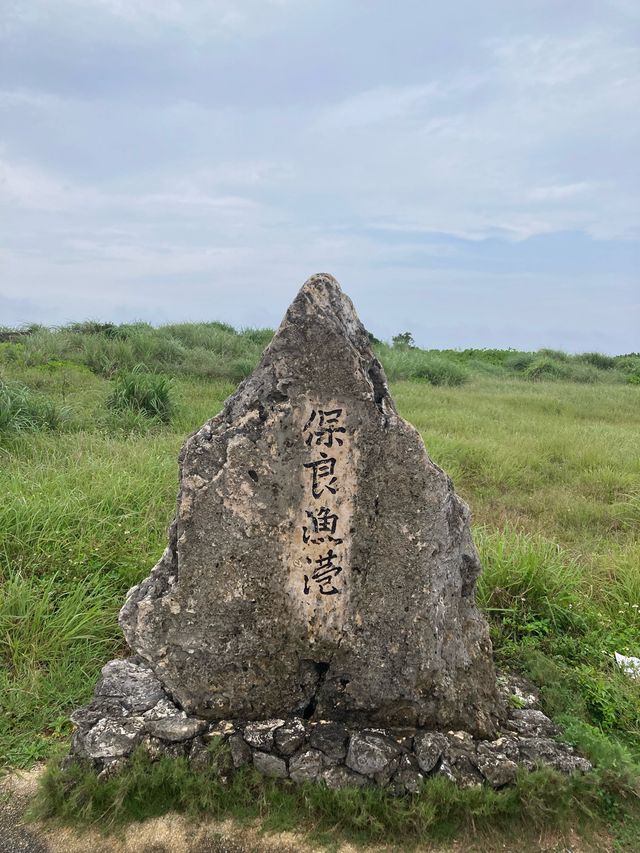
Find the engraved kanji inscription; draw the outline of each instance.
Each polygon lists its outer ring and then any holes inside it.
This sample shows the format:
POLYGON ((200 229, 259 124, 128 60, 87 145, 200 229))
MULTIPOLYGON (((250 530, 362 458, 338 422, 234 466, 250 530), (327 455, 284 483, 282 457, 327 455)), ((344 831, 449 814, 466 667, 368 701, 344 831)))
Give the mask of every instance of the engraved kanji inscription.
POLYGON ((336 577, 343 571, 342 567, 335 562, 337 557, 332 548, 329 551, 314 561, 307 556, 306 561, 311 566, 315 563, 316 567, 310 576, 305 573, 304 580, 304 593, 309 595, 310 589, 309 580, 317 582, 321 595, 331 595, 338 594, 340 591, 333 583, 336 577))
POLYGON ((325 490, 335 495, 337 490, 337 477, 335 474, 335 469, 336 459, 323 452, 320 452, 320 459, 304 464, 304 468, 312 470, 312 493, 314 498, 319 499, 325 490))
POLYGON ((315 544, 327 541, 342 545, 343 539, 335 536, 339 519, 337 513, 332 513, 328 507, 324 506, 315 511, 311 510, 305 510, 307 518, 307 524, 303 526, 303 541, 305 544, 310 542, 315 544))
POLYGON ((334 441, 338 446, 342 446, 344 442, 340 435, 346 433, 345 427, 339 425, 343 410, 340 408, 332 410, 313 409, 309 418, 302 431, 310 433, 306 436, 305 442, 307 446, 316 445, 323 445, 329 448, 333 447, 334 441))

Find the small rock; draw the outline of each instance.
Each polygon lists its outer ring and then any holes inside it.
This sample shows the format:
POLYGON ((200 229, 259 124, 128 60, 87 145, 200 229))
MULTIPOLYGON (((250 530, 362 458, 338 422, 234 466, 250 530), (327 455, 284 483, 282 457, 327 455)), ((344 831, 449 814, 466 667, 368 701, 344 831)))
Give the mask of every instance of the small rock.
POLYGON ((283 755, 288 756, 293 755, 304 743, 306 735, 306 731, 305 726, 302 720, 298 718, 294 718, 275 730, 274 737, 275 748, 283 755))
POLYGON ((285 720, 279 719, 272 719, 270 720, 249 723, 245 726, 244 733, 244 740, 252 747, 263 750, 270 750, 274 742, 274 731, 285 724, 285 720))
POLYGON ((97 775, 97 780, 103 782, 118 775, 126 766, 127 762, 124 758, 117 758, 105 761, 103 768, 97 775))
POLYGON ((236 726, 232 721, 222 720, 211 724, 207 732, 206 736, 210 738, 221 737, 225 738, 230 736, 236 732, 236 726))
POLYGON ((207 770, 212 765, 212 756, 207 744, 202 737, 195 737, 192 742, 189 749, 188 757, 191 768, 199 772, 207 770))
POLYGON ((237 769, 252 762, 252 751, 241 735, 236 734, 229 737, 228 744, 234 768, 237 769))
POLYGON ((169 742, 147 734, 141 739, 141 746, 150 758, 154 761, 164 757, 168 757, 175 758, 184 756, 187 750, 187 744, 184 742, 169 742))
POLYGON ((163 740, 173 742, 188 740, 204 732, 207 727, 206 721, 191 717, 182 714, 171 717, 149 722, 146 727, 148 733, 163 740))
POLYGON ((558 734, 559 730, 557 726, 541 711, 533 709, 517 709, 512 711, 505 727, 516 732, 521 736, 531 738, 552 737, 558 734))
POLYGON ((371 777, 386 770, 391 762, 400 755, 400 747, 394 741, 383 734, 365 731, 353 734, 350 738, 346 761, 348 767, 358 773, 371 777))
POLYGON ((494 787, 499 788, 515 781, 520 755, 518 741, 513 738, 501 737, 491 742, 482 742, 478 744, 475 764, 487 781, 494 787))
POLYGON ((414 736, 413 743, 413 749, 419 764, 420 769, 425 773, 430 773, 436 766, 448 746, 448 740, 443 734, 436 732, 419 732, 414 736))
POLYGON ((457 783, 457 778, 454 774, 449 762, 443 758, 437 770, 435 775, 443 777, 454 783, 457 783))
POLYGON ((122 660, 113 660, 107 663, 102 669, 102 676, 95 689, 95 697, 105 697, 119 700, 130 712, 141 713, 151 708, 166 696, 161 684, 147 664, 143 663, 140 659, 129 658, 122 660))
POLYGON ((572 747, 546 738, 522 738, 519 744, 521 758, 524 765, 531 769, 538 764, 544 765, 568 774, 576 772, 589 772, 592 768, 591 763, 586 759, 576 754, 572 747))
POLYGON ((312 730, 309 740, 311 746, 319 750, 331 759, 340 760, 344 759, 347 753, 347 747, 348 733, 346 728, 342 725, 336 722, 327 722, 321 721, 312 730))
POLYGON ((350 787, 362 788, 368 784, 368 780, 357 772, 353 772, 342 765, 327 768, 321 772, 321 778, 329 789, 336 789, 350 787))
POLYGON ((396 794, 408 793, 413 794, 418 793, 422 785, 424 778, 418 769, 416 758, 408 754, 403 754, 398 761, 398 769, 394 775, 392 781, 391 790, 396 794))
POLYGON ((324 766, 323 755, 320 751, 313 749, 308 749, 292 757, 289 762, 289 774, 291 779, 297 783, 312 782, 317 780, 324 766))
POLYGON ((83 754, 93 759, 119 758, 130 754, 141 737, 144 727, 144 723, 140 717, 134 717, 116 721, 107 719, 101 720, 88 732, 81 737, 83 754))
POLYGON ((445 757, 458 785, 462 787, 471 787, 482 784, 483 778, 477 767, 477 744, 468 732, 458 732, 449 732, 447 736, 448 746, 445 752, 445 757))
POLYGON ((262 773, 267 776, 277 778, 286 778, 288 774, 286 762, 282 759, 268 753, 260 752, 253 753, 253 762, 255 767, 262 773))
POLYGON ((102 696, 99 700, 94 700, 87 705, 75 710, 70 716, 71 722, 76 726, 87 730, 93 727, 102 719, 120 719, 130 714, 120 701, 102 696))
POLYGON ((515 703, 521 708, 536 708, 539 704, 539 694, 538 690, 533 683, 519 674, 511 673, 505 673, 498 676, 498 686, 509 707, 515 703))

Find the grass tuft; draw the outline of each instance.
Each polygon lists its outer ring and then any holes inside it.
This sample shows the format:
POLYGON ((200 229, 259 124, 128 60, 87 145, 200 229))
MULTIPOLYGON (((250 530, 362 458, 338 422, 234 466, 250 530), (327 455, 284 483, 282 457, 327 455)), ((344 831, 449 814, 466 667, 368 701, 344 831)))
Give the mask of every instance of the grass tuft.
POLYGON ((0 433, 17 433, 33 431, 40 429, 53 430, 61 429, 67 421, 67 411, 42 395, 32 391, 26 386, 19 383, 6 382, 0 379, 0 433))
POLYGON ((171 396, 171 384, 168 378, 161 375, 148 372, 144 365, 137 365, 130 371, 122 371, 116 375, 112 393, 107 400, 107 406, 115 410, 126 411, 149 416, 166 423, 170 420, 173 407, 171 396))

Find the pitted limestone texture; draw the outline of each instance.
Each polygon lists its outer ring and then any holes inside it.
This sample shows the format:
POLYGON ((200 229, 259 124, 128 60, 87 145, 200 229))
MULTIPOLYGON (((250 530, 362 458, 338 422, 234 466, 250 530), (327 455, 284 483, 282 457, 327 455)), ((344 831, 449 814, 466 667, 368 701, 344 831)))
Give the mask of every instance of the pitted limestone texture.
POLYGON ((362 728, 357 725, 300 718, 212 722, 185 714, 166 693, 150 668, 138 659, 109 662, 91 703, 74 714, 74 760, 86 761, 99 772, 99 779, 107 779, 126 766, 127 760, 136 749, 143 749, 153 761, 165 756, 187 758, 196 772, 210 766, 212 740, 223 744, 228 751, 229 772, 251 765, 267 776, 299 783, 313 782, 333 788, 379 786, 399 795, 417 793, 425 779, 441 774, 461 786, 488 784, 499 789, 514 782, 519 768, 551 767, 566 774, 590 771, 592 765, 569 745, 538 733, 559 731, 539 709, 513 710, 495 739, 479 739, 462 730, 442 732, 403 727, 362 728), (132 683, 144 684, 144 692, 125 694, 132 683))
POLYGON ((470 534, 469 509, 455 494, 450 478, 429 458, 419 433, 398 415, 382 368, 352 304, 331 275, 319 274, 304 283, 255 370, 226 402, 222 411, 186 440, 180 456, 180 487, 167 550, 148 578, 130 592, 119 619, 131 650, 145 661, 182 710, 203 719, 323 719, 358 725, 463 729, 482 737, 493 737, 506 714, 497 689, 487 624, 475 605, 475 584, 481 566, 470 534))

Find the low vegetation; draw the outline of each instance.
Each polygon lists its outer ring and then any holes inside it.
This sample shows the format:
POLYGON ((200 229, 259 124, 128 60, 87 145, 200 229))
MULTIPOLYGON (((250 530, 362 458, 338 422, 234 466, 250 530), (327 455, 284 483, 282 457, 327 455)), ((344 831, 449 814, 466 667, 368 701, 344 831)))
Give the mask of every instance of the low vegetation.
MULTIPOLYGON (((522 671, 540 686, 545 710, 565 725, 565 735, 589 755, 597 770, 589 779, 565 780, 548 773, 532 774, 510 791, 454 791, 438 781, 413 800, 393 800, 381 794, 292 789, 244 773, 230 788, 197 779, 181 764, 137 762, 130 773, 99 787, 89 775, 80 779, 73 797, 60 800, 61 770, 52 764, 39 808, 67 819, 101 820, 106 812, 115 822, 191 802, 195 810, 261 819, 267 828, 313 826, 324 839, 385 840, 401 833, 407 845, 422 838, 454 834, 469 825, 497 829, 530 819, 537 828, 573 819, 618 837, 619 849, 639 848, 640 685, 616 667, 614 652, 640 656, 640 355, 617 356, 488 350, 424 352, 403 334, 393 344, 373 343, 388 373, 400 412, 421 431, 431 456, 452 476, 458 490, 474 509, 476 539, 484 562, 478 598, 489 619, 498 664, 522 671)), ((115 616, 128 588, 146 575, 162 551, 175 498, 178 450, 185 436, 218 410, 239 379, 248 374, 271 337, 271 330, 236 331, 223 324, 181 324, 155 329, 145 324, 118 326, 82 323, 55 330, 36 328, 0 331, 0 687, 0 761, 21 768, 55 753, 69 736, 68 711, 88 699, 103 662, 125 652, 115 616)))

